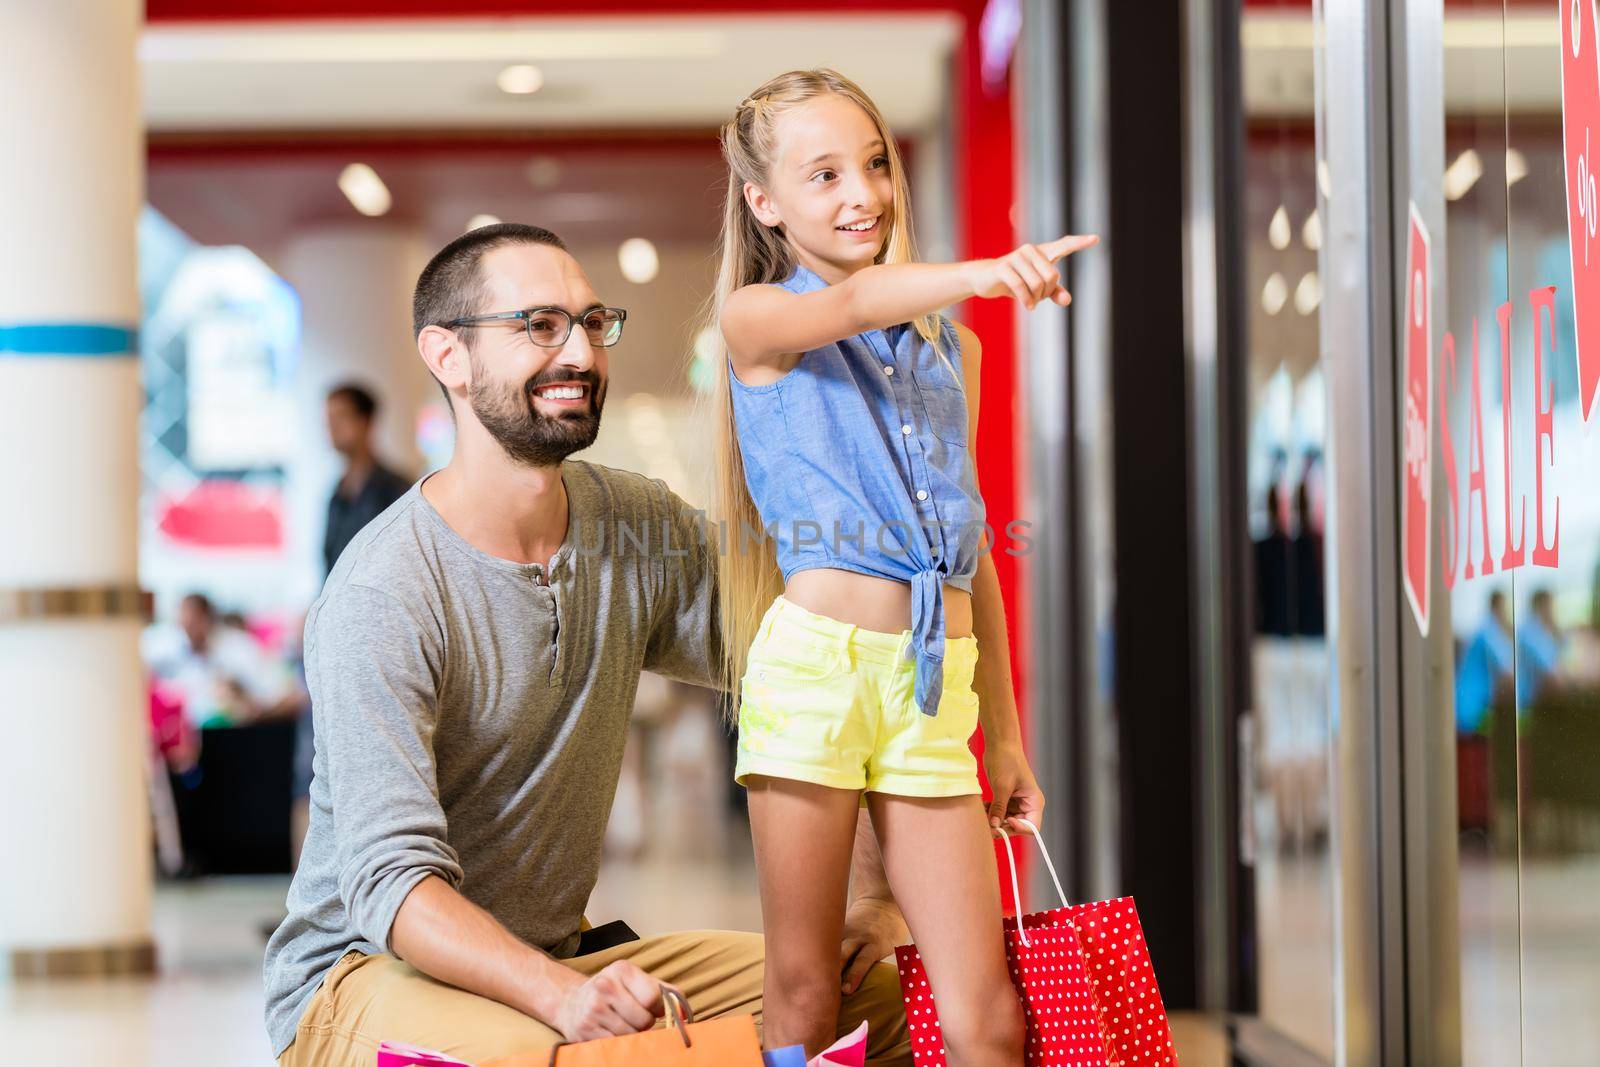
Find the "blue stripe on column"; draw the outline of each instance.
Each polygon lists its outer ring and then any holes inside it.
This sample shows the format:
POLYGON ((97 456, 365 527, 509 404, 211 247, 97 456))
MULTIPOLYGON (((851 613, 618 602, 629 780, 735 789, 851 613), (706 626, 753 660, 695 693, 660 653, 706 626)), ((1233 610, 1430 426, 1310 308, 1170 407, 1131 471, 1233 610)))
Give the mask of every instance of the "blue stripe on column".
POLYGON ((131 355, 138 351, 138 329, 128 326, 94 323, 0 324, 0 356, 58 356, 101 357, 131 355))

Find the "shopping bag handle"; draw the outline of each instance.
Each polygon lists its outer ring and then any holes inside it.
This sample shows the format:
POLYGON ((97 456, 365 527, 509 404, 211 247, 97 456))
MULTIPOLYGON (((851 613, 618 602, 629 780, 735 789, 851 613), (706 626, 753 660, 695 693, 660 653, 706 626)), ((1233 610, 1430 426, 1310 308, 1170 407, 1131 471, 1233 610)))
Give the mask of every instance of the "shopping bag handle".
POLYGON ((687 1030, 687 1026, 694 1022, 693 1012, 684 996, 677 990, 662 983, 661 987, 662 1002, 671 1025, 677 1030, 686 1048, 692 1048, 692 1040, 687 1030))
MULTIPOLYGON (((663 1004, 669 1024, 677 1030, 686 1048, 692 1048, 692 1041, 686 1027, 694 1022, 693 1012, 686 998, 677 990, 661 982, 660 987, 663 1004)), ((562 1039, 551 1047, 548 1067, 557 1067, 559 1052, 570 1044, 562 1039)))
MULTIPOLYGON (((998 827, 1007 844, 1005 849, 1013 891, 1013 897, 1017 910, 1017 928, 1023 947, 1030 947, 1022 914, 1019 878, 1010 834, 1006 829, 1003 819, 998 827)), ((1012 820, 1027 829, 1037 842, 1043 859, 1062 906, 1069 906, 1066 894, 1038 828, 1030 820, 1014 816, 1012 820)))

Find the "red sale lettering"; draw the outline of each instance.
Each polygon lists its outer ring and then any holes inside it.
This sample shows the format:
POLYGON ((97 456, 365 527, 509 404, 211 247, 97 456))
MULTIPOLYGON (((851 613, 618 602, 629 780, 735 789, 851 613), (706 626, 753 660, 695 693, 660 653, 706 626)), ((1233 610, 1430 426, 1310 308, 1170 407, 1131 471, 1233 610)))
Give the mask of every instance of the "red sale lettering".
POLYGON ((1456 513, 1459 502, 1459 491, 1455 453, 1449 416, 1449 402, 1457 384, 1456 348, 1453 334, 1446 331, 1443 338, 1441 353, 1444 377, 1444 388, 1439 391, 1439 410, 1442 459, 1444 467, 1448 504, 1441 522, 1442 555, 1444 566, 1444 581, 1447 589, 1453 588, 1456 580, 1459 529, 1456 513))
POLYGON ((1483 575, 1494 574, 1493 560, 1489 544, 1487 498, 1484 455, 1478 320, 1474 318, 1472 324, 1472 336, 1470 378, 1471 382, 1469 421, 1469 486, 1466 525, 1466 540, 1467 556, 1464 577, 1469 580, 1475 577, 1472 555, 1472 501, 1475 494, 1478 498, 1480 522, 1483 536, 1483 554, 1480 567, 1483 575))
POLYGON ((1560 499, 1557 495, 1554 500, 1554 530, 1552 543, 1546 547, 1545 540, 1543 479, 1545 450, 1544 443, 1549 442, 1549 462, 1554 465, 1554 439, 1553 426, 1554 386, 1552 381, 1549 404, 1545 402, 1545 379, 1543 371, 1543 337, 1542 324, 1548 323, 1550 351, 1556 351, 1555 286, 1548 286, 1530 291, 1528 299, 1533 315, 1533 393, 1535 440, 1534 467, 1535 497, 1535 541, 1531 559, 1535 566, 1555 568, 1559 565, 1560 499))
POLYGON ((1519 568, 1524 564, 1526 535, 1526 497, 1522 498, 1517 528, 1514 533, 1511 523, 1514 471, 1511 456, 1512 443, 1510 398, 1512 394, 1511 383, 1512 358, 1510 335, 1512 304, 1508 300, 1496 309, 1500 346, 1503 473, 1504 485, 1502 496, 1503 510, 1504 551, 1499 565, 1503 571, 1519 568))
MULTIPOLYGON (((1556 287, 1548 286, 1530 289, 1527 299, 1533 318, 1532 374, 1534 453, 1534 527, 1531 551, 1527 542, 1527 493, 1516 494, 1510 402, 1513 393, 1511 339, 1513 306, 1509 301, 1495 310, 1501 349, 1500 378, 1503 473, 1501 500, 1503 552, 1498 566, 1504 571, 1528 565, 1551 568, 1559 567, 1560 531, 1560 495, 1546 499, 1545 476, 1555 464, 1554 417, 1554 384, 1546 377, 1545 354, 1557 352, 1556 287), (1551 521, 1546 524, 1546 504, 1551 504, 1551 521)), ((1440 533, 1446 588, 1453 588, 1458 578, 1471 579, 1496 572, 1490 537, 1478 320, 1473 318, 1468 398, 1468 487, 1464 510, 1460 496, 1456 448, 1450 416, 1450 401, 1457 393, 1459 377, 1456 340, 1451 332, 1444 332, 1440 355, 1443 383, 1438 404, 1447 506, 1440 533), (1475 536, 1482 538, 1481 553, 1475 555, 1475 536), (1457 564, 1465 562, 1458 576, 1457 564)))

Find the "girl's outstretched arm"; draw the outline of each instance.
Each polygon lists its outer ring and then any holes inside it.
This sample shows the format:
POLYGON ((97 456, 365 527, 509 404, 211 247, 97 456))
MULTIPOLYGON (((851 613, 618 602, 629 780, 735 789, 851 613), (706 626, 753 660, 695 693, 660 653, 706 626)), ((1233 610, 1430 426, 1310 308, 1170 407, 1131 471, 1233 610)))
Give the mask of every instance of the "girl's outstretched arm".
POLYGON ((1040 245, 1026 244, 1003 257, 946 264, 876 265, 860 270, 842 282, 811 293, 795 294, 774 285, 748 285, 729 296, 722 310, 721 325, 736 372, 764 368, 787 372, 804 352, 870 330, 905 323, 971 297, 1014 297, 1031 309, 1045 299, 1066 307, 1072 298, 1061 284, 1056 262, 1097 242, 1097 236, 1067 236, 1040 245))

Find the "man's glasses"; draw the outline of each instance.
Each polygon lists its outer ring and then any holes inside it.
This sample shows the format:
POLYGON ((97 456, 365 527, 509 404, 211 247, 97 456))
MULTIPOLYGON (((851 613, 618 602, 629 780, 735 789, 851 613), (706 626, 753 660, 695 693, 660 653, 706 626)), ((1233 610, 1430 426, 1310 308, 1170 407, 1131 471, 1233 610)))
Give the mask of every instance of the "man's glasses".
POLYGON ((581 323, 591 345, 598 347, 612 347, 620 340, 627 312, 621 308, 598 307, 588 309, 576 318, 562 307, 541 307, 514 311, 458 318, 442 324, 449 328, 478 325, 490 322, 520 320, 530 341, 539 347, 558 348, 566 344, 576 321, 581 323))

